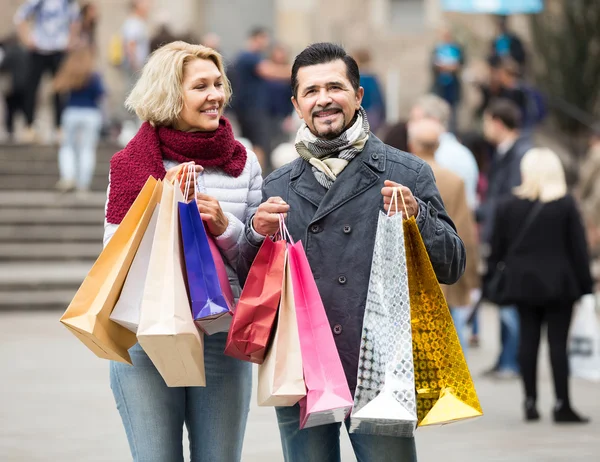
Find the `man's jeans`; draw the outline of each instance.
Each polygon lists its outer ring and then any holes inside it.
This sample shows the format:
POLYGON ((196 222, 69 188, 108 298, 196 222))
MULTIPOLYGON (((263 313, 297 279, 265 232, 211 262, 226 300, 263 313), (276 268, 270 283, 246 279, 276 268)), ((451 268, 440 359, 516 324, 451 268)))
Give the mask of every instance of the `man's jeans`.
POLYGON ((496 369, 500 371, 513 371, 519 373, 518 353, 520 338, 520 323, 518 309, 514 306, 502 306, 500 309, 501 333, 501 352, 496 365, 496 369))
MULTIPOLYGON (((252 381, 251 364, 223 355, 227 334, 216 334, 211 336, 205 336, 205 353, 206 387, 168 387, 147 355, 138 344, 129 350, 134 366, 111 361, 110 370, 111 386, 126 432, 134 462, 183 462, 183 424, 188 427, 191 462, 235 462, 240 460, 251 395, 252 381)), ((121 460, 127 459, 124 454, 121 460)))
MULTIPOLYGON (((292 407, 280 407, 276 409, 285 462, 341 462, 340 443, 340 423, 318 426, 299 430, 299 404, 292 407)), ((350 440, 358 462, 417 462, 414 438, 402 438, 378 436, 350 433, 350 440)), ((347 420, 346 427, 350 424, 347 420)))
POLYGON ((458 335, 459 341, 466 358, 468 349, 469 341, 467 329, 467 322, 472 312, 472 307, 457 307, 455 308, 450 308, 451 315, 453 319, 456 331, 458 335))

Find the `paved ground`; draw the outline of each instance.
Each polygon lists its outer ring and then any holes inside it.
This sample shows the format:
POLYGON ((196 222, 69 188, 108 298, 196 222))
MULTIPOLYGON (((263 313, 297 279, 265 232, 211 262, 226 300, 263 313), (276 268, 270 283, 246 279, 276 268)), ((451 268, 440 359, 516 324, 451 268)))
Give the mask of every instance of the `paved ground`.
MULTIPOLYGON (((107 363, 95 357, 58 322, 59 312, 27 313, 0 313, 0 462, 81 462, 104 461, 117 462, 130 460, 126 439, 109 389, 107 363)), ((445 427, 419 430, 417 441, 420 462, 580 462, 597 461, 600 453, 600 385, 577 381, 573 383, 573 396, 576 407, 594 419, 593 424, 583 427, 556 427, 549 420, 552 397, 547 368, 546 353, 543 349, 540 411, 544 414, 540 424, 527 425, 521 421, 521 391, 519 382, 496 383, 476 377, 476 384, 486 415, 479 420, 445 427)), ((278 434, 272 409, 252 406, 243 455, 243 462, 281 462, 278 434)), ((475 377, 494 359, 497 339, 495 313, 487 309, 484 313, 484 345, 470 356, 469 361, 475 377)), ((355 461, 346 435, 343 444, 343 462, 355 461)))

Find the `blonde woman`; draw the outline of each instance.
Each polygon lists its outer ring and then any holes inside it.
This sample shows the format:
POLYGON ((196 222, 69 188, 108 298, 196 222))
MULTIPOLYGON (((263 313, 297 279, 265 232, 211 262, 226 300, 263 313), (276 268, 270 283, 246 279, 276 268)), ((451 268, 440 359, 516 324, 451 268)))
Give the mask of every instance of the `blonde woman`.
POLYGON ((54 87, 55 91, 66 95, 66 104, 61 117, 61 127, 63 135, 59 152, 59 164, 60 178, 56 186, 60 191, 67 192, 75 189, 84 193, 88 191, 92 181, 96 163, 96 151, 102 125, 102 113, 100 107, 101 100, 105 92, 102 78, 96 70, 94 54, 90 47, 84 47, 75 50, 68 55, 60 69, 54 81, 54 87))
MULTIPOLYGON (((221 115, 231 95, 230 85, 224 72, 221 56, 211 48, 174 41, 155 51, 144 67, 141 75, 126 102, 128 109, 134 110, 143 123, 137 134, 124 149, 112 158, 105 227, 105 243, 109 240, 149 176, 172 179, 176 176, 182 163, 195 162, 197 173, 202 169, 206 193, 199 193, 197 203, 201 215, 223 254, 233 292, 237 300, 241 291, 236 272, 240 242, 243 238, 244 222, 253 215, 260 202, 262 181, 260 166, 255 155, 234 139, 230 123, 221 115)), ((205 351, 206 387, 168 388, 149 358, 137 344, 130 351, 133 367, 119 363, 111 363, 110 372, 111 386, 127 435, 134 461, 153 462, 182 462, 184 458, 182 440, 184 423, 188 430, 191 462, 240 461, 251 392, 251 364, 223 355, 226 333, 205 336, 205 351)))
MULTIPOLYGON (((502 296, 507 302, 518 305, 521 323, 521 338, 519 355, 525 394, 525 420, 537 421, 540 417, 536 407, 537 395, 537 360, 542 325, 547 324, 548 338, 556 401, 553 413, 554 421, 558 423, 585 423, 589 421, 573 411, 569 398, 568 377, 567 339, 571 320, 573 303, 583 295, 592 293, 592 279, 590 274, 588 250, 581 218, 574 200, 568 193, 563 167, 557 155, 549 149, 535 148, 527 152, 521 162, 522 184, 514 190, 513 195, 498 205, 492 240, 492 248, 488 268, 504 270, 505 277, 502 296)), ((494 275, 491 271, 485 280, 491 281, 494 275)))

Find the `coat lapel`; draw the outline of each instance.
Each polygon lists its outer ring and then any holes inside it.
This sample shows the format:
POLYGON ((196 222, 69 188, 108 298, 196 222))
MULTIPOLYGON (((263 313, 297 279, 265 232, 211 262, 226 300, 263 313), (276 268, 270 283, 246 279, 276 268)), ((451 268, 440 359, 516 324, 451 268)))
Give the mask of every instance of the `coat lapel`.
MULTIPOLYGON (((350 200, 361 194, 373 186, 379 179, 379 175, 374 171, 385 172, 385 145, 371 133, 363 151, 352 161, 348 165, 333 184, 330 190, 325 193, 311 222, 315 222, 326 216, 350 200)), ((318 184, 311 170, 307 169, 316 184, 318 184)), ((303 176, 306 176, 306 171, 303 176)))
POLYGON ((291 186, 292 190, 302 197, 310 202, 318 208, 327 191, 316 179, 309 164, 304 159, 299 159, 294 166, 291 173, 291 186))

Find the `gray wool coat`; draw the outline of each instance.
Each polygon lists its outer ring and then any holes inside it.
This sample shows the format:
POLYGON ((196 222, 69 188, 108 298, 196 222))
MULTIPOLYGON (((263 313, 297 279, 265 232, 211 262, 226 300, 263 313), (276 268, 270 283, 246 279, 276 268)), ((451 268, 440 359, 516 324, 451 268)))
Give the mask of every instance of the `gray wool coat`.
MULTIPOLYGON (((310 165, 304 159, 298 159, 274 172, 265 179, 263 186, 263 201, 273 196, 281 196, 290 206, 286 224, 293 238, 302 242, 321 296, 351 391, 355 390, 363 319, 379 212, 383 210, 382 190, 386 178, 410 188, 419 203, 418 225, 439 282, 449 284, 456 282, 465 270, 465 249, 450 218, 445 211, 431 168, 417 157, 390 147, 371 134, 363 150, 342 172, 329 191, 322 187, 315 178, 310 165)), ((238 273, 243 283, 261 243, 247 221, 244 241, 241 245, 238 273)))

